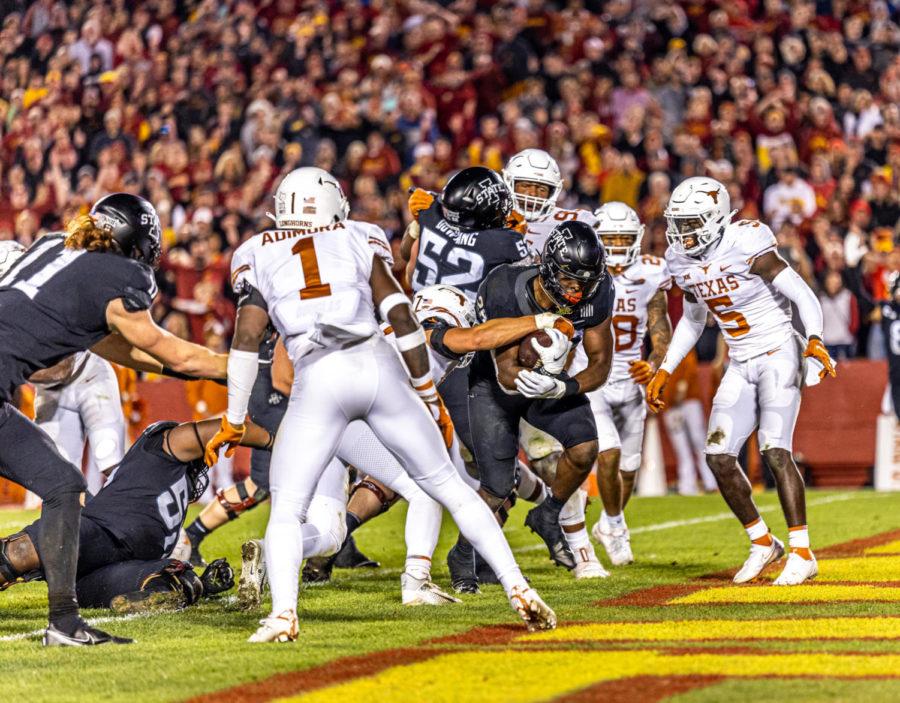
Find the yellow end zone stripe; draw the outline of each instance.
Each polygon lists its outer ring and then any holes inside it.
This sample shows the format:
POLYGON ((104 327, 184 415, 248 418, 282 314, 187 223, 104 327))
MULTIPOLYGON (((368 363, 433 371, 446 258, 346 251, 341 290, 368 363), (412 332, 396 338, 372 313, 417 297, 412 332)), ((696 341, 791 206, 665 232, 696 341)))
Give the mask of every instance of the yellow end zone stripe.
POLYGON ((824 559, 819 561, 819 575, 815 578, 819 581, 863 582, 900 581, 900 556, 880 556, 876 557, 860 557, 824 559))
POLYGON ((900 554, 900 539, 889 543, 866 549, 864 553, 868 554, 878 555, 881 554, 900 554))
POLYGON ((778 603, 823 602, 886 601, 900 601, 900 587, 881 587, 863 584, 857 585, 810 585, 804 584, 797 586, 728 586, 707 589, 669 600, 669 604, 722 603, 778 603))
POLYGON ((751 620, 698 620, 655 622, 596 623, 560 627, 553 631, 524 635, 516 639, 517 642, 574 642, 627 640, 650 641, 788 639, 854 639, 869 638, 900 639, 900 617, 869 618, 836 617, 832 618, 806 618, 751 620))
POLYGON ((374 675, 281 700, 300 701, 304 703, 358 703, 362 700, 389 700, 399 703, 452 703, 475 700, 500 703, 531 703, 573 692, 603 681, 640 676, 714 675, 732 677, 762 676, 783 677, 807 676, 852 678, 863 677, 896 677, 900 671, 900 655, 840 655, 820 652, 807 654, 697 654, 675 655, 648 650, 626 651, 514 651, 448 653, 416 664, 394 666, 374 675))

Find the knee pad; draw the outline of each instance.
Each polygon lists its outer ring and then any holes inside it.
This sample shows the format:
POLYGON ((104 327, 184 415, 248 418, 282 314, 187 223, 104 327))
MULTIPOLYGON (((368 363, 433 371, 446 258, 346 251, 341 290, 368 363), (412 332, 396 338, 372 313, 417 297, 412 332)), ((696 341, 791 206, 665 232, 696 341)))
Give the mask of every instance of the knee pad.
POLYGON ((15 583, 34 581, 42 578, 41 563, 34 545, 29 535, 24 532, 19 532, 8 537, 0 539, 0 591, 4 590, 15 583))
POLYGON ((564 505, 559 516, 559 524, 562 526, 568 526, 580 524, 585 522, 585 508, 588 495, 585 490, 578 488, 570 497, 564 505))
POLYGON ((379 514, 387 511, 396 500, 396 495, 392 498, 388 497, 382 487, 367 477, 365 477, 351 488, 349 496, 352 497, 359 489, 364 488, 374 494, 381 504, 381 509, 379 514))
POLYGON ((92 433, 90 439, 91 447, 90 449, 92 457, 96 465, 104 474, 121 461, 121 446, 119 432, 113 428, 104 428, 92 433))
POLYGON ((318 556, 330 556, 339 551, 347 536, 346 513, 346 507, 344 503, 335 499, 319 495, 311 503, 306 522, 315 526, 319 530, 320 548, 318 556))
POLYGON ((269 494, 268 490, 258 487, 252 496, 248 493, 245 484, 242 480, 234 486, 239 498, 238 502, 233 503, 228 500, 225 494, 225 489, 220 489, 216 494, 216 498, 226 512, 229 521, 237 518, 241 513, 254 508, 260 503, 264 501, 268 498, 269 494))

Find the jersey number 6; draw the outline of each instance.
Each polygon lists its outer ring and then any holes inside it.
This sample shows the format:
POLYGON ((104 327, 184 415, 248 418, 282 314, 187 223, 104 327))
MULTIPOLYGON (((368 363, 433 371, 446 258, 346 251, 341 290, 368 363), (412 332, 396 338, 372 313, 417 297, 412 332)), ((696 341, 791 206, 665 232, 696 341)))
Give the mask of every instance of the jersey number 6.
POLYGON ((322 283, 313 237, 308 237, 298 240, 292 248, 292 254, 299 255, 305 283, 305 287, 299 290, 301 300, 330 296, 331 292, 330 284, 322 283))
POLYGON ((739 312, 732 310, 724 310, 721 308, 728 308, 733 304, 730 296, 719 296, 705 301, 711 311, 723 324, 722 330, 734 338, 740 337, 750 332, 750 326, 745 317, 739 312), (724 323, 732 322, 736 323, 736 327, 725 327, 724 323))

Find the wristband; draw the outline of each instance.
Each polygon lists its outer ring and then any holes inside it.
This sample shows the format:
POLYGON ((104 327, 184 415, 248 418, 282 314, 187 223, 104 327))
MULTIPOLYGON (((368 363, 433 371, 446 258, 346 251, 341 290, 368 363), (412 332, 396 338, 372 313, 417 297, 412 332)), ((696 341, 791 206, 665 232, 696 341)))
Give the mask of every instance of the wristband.
POLYGON ((426 338, 424 332, 420 326, 415 331, 402 336, 395 336, 395 344, 398 351, 403 352, 409 351, 418 347, 426 344, 426 338))
POLYGON ((576 379, 572 378, 566 378, 562 380, 564 381, 565 389, 564 396, 569 396, 576 395, 580 393, 580 385, 576 379))

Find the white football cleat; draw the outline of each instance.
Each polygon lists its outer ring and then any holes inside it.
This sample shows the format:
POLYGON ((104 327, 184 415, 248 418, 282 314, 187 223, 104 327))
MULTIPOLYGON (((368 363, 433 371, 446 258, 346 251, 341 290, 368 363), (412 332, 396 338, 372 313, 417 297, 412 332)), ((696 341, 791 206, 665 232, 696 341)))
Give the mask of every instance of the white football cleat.
POLYGON ((247 641, 253 643, 276 642, 289 642, 296 641, 299 633, 297 614, 292 610, 286 610, 277 616, 272 615, 260 621, 260 626, 254 634, 249 637, 247 641))
POLYGON ((621 528, 611 528, 603 523, 601 518, 592 528, 591 533, 595 540, 604 546, 612 564, 616 566, 631 564, 634 560, 630 542, 630 534, 627 527, 621 528))
POLYGON ((587 546, 573 550, 573 554, 575 558, 576 565, 574 569, 574 575, 576 579, 608 578, 610 574, 599 561, 594 550, 592 545, 588 542, 587 546))
POLYGON ((811 559, 807 560, 795 552, 790 552, 787 558, 785 566, 782 572, 775 580, 773 585, 780 586, 787 586, 798 585, 806 581, 815 577, 818 573, 817 562, 813 554, 811 559))
POLYGON ((408 573, 404 572, 401 576, 401 595, 403 605, 415 606, 420 605, 432 605, 436 606, 462 602, 461 600, 443 591, 435 584, 427 579, 420 579, 408 573))
POLYGON ((264 557, 264 549, 262 540, 252 539, 242 545, 241 551, 242 559, 241 572, 238 587, 238 604, 245 609, 258 608, 262 599, 262 595, 267 582, 267 575, 264 557))
POLYGON ((530 587, 516 586, 508 596, 510 604, 523 620, 529 632, 541 630, 551 630, 556 628, 557 620, 554 612, 540 597, 534 589, 530 587))
POLYGON ((740 569, 733 578, 733 583, 740 584, 749 582, 758 576, 766 566, 784 556, 784 544, 773 535, 772 536, 772 544, 767 546, 751 543, 749 556, 740 569))

